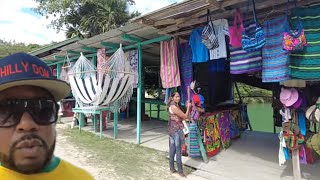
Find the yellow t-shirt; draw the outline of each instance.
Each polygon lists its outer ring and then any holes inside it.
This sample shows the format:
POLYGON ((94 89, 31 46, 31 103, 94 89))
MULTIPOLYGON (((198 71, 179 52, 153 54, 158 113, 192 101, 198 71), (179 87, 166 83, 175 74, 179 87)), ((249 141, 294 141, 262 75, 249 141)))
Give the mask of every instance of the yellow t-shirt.
POLYGON ((46 172, 30 175, 25 175, 11 170, 5 167, 1 166, 0 167, 0 180, 92 180, 94 179, 89 173, 84 170, 77 167, 65 161, 61 160, 59 160, 59 164, 55 168, 48 172, 46 172))

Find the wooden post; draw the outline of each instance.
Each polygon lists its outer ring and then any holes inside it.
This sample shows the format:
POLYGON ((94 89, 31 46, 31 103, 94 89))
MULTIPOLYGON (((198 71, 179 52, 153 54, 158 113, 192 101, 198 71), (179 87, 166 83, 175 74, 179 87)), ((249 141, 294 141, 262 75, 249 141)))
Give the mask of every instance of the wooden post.
POLYGON ((141 126, 141 110, 142 100, 141 102, 142 96, 142 46, 139 42, 138 47, 138 80, 137 97, 137 127, 136 131, 137 135, 136 138, 137 144, 140 144, 140 140, 141 126))
POLYGON ((299 153, 299 149, 295 149, 297 150, 292 150, 292 158, 293 170, 293 174, 294 180, 301 180, 301 173, 300 166, 299 153))

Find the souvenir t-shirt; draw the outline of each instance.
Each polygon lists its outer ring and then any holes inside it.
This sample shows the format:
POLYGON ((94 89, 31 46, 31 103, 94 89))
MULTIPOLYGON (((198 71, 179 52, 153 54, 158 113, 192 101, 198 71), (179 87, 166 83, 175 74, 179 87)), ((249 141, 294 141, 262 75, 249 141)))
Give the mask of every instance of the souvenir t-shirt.
POLYGON ((192 62, 195 63, 207 62, 209 59, 209 51, 206 46, 202 43, 202 34, 203 28, 197 28, 193 30, 190 36, 190 40, 189 43, 191 47, 192 51, 192 62))
POLYGON ((225 36, 229 36, 229 30, 228 21, 225 19, 220 19, 218 20, 212 21, 212 24, 214 28, 216 36, 217 36, 219 43, 219 47, 214 49, 210 50, 210 60, 213 60, 223 58, 227 58, 227 49, 226 40, 225 36))
POLYGON ((5 167, 0 165, 0 179, 3 180, 81 180, 94 180, 94 178, 85 171, 71 164, 56 157, 54 157, 51 163, 48 167, 43 170, 43 172, 35 174, 27 175, 16 172, 5 167))

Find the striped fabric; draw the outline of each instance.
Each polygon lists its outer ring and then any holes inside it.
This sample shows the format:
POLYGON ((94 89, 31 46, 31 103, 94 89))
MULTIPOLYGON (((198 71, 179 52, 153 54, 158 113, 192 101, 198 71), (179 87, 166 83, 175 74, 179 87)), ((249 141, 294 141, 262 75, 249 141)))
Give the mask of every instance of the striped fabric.
POLYGON ((199 147, 197 131, 198 129, 196 124, 195 123, 191 123, 189 127, 189 132, 190 130, 189 136, 190 140, 189 141, 190 145, 189 143, 189 156, 192 157, 199 157, 200 155, 200 147, 199 147))
POLYGON ((180 87, 181 93, 181 104, 184 104, 188 100, 187 93, 187 87, 191 85, 190 84, 192 81, 192 75, 193 71, 192 64, 192 51, 190 46, 189 43, 184 43, 179 45, 179 64, 181 76, 181 89, 180 87))
POLYGON ((263 56, 262 65, 262 82, 281 82, 290 79, 289 72, 289 60, 287 51, 283 50, 282 44, 282 40, 284 29, 284 24, 286 21, 286 16, 282 16, 280 17, 266 21, 263 25, 263 31, 265 32, 266 42, 265 46, 262 49, 262 58, 263 56))
POLYGON ((304 52, 298 53, 294 53, 290 55, 290 75, 294 78, 298 78, 307 80, 318 79, 320 78, 320 20, 320 16, 319 14, 320 10, 320 6, 319 5, 315 6, 304 7, 298 8, 292 11, 293 21, 293 25, 297 24, 297 16, 300 16, 302 21, 308 45, 304 48, 304 52))
POLYGON ((177 87, 181 85, 179 67, 178 62, 177 47, 177 43, 176 39, 172 39, 171 41, 161 41, 160 46, 161 57, 160 70, 160 75, 162 83, 162 87, 164 88, 168 88, 177 87))
MULTIPOLYGON (((248 52, 242 49, 242 47, 234 47, 230 46, 230 73, 233 74, 242 74, 249 73, 258 72, 262 70, 262 57, 261 50, 255 50, 248 52)), ((246 33, 249 37, 250 36, 254 35, 256 27, 255 23, 251 21, 252 22, 246 22, 244 23, 249 25, 245 25, 246 33)))

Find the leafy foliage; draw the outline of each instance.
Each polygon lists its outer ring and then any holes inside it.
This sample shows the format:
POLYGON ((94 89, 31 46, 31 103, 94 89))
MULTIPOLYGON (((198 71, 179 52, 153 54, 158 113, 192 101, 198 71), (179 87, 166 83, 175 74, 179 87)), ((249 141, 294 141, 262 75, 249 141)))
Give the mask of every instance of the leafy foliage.
POLYGON ((140 12, 134 12, 130 14, 128 11, 128 6, 135 4, 134 0, 34 0, 39 3, 39 4, 35 11, 44 16, 54 15, 55 19, 51 22, 51 26, 59 31, 66 27, 66 34, 67 38, 76 36, 83 37, 91 37, 121 26, 128 22, 132 18, 140 15, 140 12))
MULTIPOLYGON (((272 100, 272 92, 270 91, 258 88, 242 83, 237 83, 242 101, 246 103, 262 103, 271 102, 272 100)), ((236 90, 236 88, 234 88, 234 97, 236 102, 238 102, 240 101, 239 96, 236 90)))
POLYGON ((30 52, 37 49, 41 47, 40 45, 36 44, 29 44, 27 45, 23 43, 19 43, 15 41, 5 41, 0 39, 0 58, 4 57, 11 54, 18 52, 30 52))

